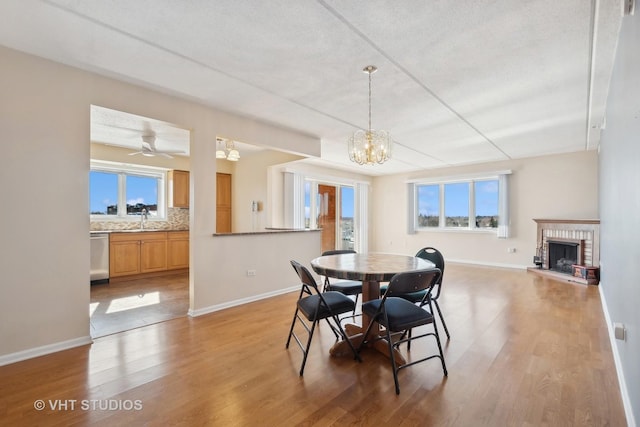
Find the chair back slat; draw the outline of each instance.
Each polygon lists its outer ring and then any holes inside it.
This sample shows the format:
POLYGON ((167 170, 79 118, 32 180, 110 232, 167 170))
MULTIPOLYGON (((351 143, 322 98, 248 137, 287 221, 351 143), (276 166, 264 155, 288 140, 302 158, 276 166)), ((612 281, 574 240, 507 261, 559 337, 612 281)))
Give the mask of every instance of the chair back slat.
POLYGON ((410 272, 399 273, 393 276, 385 293, 383 299, 390 297, 395 297, 424 290, 428 290, 425 294, 425 298, 430 294, 431 289, 437 282, 441 274, 440 270, 436 268, 421 270, 410 272))
POLYGON ((440 276, 435 284, 437 287, 433 296, 436 300, 440 294, 443 277, 444 276, 445 262, 444 258, 442 254, 438 249, 431 247, 425 247, 420 250, 415 256, 433 262, 435 265, 441 272, 440 276))
POLYGON ((291 264, 298 275, 302 283, 303 284, 312 289, 317 293, 320 293, 316 282, 313 276, 306 267, 294 260, 290 260, 291 264))
POLYGON ((327 250, 322 253, 322 256, 334 255, 347 254, 354 254, 357 252, 354 250, 327 250))

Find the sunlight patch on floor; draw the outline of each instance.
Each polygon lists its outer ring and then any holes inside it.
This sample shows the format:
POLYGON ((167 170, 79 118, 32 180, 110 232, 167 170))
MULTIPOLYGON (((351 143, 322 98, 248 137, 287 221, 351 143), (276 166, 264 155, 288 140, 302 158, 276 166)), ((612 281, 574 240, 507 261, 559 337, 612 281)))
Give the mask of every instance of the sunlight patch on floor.
POLYGON ((153 292, 114 299, 110 302, 108 309, 106 310, 106 314, 114 313, 151 305, 158 304, 160 303, 160 293, 157 291, 153 292))
POLYGON ((90 308, 90 317, 93 316, 93 315, 95 311, 99 305, 101 303, 97 302, 94 302, 96 303, 90 303, 89 310, 90 308))

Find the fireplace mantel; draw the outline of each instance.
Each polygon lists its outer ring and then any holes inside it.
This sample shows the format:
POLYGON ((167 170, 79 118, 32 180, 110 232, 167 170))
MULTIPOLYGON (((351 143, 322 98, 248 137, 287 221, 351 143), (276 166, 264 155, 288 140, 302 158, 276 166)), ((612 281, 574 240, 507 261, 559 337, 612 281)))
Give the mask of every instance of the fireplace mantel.
POLYGON ((565 219, 534 219, 535 222, 539 224, 544 224, 548 223, 553 224, 595 224, 600 225, 600 219, 583 219, 579 220, 565 219))
MULTIPOLYGON (((596 219, 533 219, 537 224, 537 237, 536 254, 542 262, 541 268, 531 268, 530 271, 545 272, 549 272, 549 258, 548 241, 553 241, 555 240, 580 242, 581 260, 581 264, 585 267, 599 267, 599 238, 600 220, 596 219)), ((583 283, 584 282, 570 275, 559 274, 557 278, 575 282, 583 283), (561 277, 568 276, 568 278, 561 277)))

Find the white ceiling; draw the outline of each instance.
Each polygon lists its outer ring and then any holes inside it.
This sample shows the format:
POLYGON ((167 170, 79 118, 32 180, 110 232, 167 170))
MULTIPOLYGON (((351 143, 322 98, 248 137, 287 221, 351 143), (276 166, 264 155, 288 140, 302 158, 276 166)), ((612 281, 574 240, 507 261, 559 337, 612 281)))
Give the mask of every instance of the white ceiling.
POLYGON ((322 158, 317 163, 377 175, 597 148, 621 17, 620 0, 461 0, 455 1, 393 0, 286 0, 275 2, 252 0, 135 0, 25 0, 0 2, 0 44, 60 62, 189 99, 319 137, 322 141, 322 158), (395 141, 393 159, 383 165, 359 166, 349 163, 345 140, 355 129, 367 127, 368 79, 361 69, 371 63, 380 69, 372 77, 372 127, 389 131, 395 141))

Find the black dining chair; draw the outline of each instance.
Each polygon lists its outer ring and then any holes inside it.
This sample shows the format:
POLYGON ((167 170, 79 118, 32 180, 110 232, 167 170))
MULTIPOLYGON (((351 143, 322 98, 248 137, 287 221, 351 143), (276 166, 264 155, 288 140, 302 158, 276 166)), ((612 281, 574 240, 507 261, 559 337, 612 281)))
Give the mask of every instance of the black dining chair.
MULTIPOLYGON (((438 302, 441 292, 445 266, 445 261, 443 255, 438 249, 431 247, 425 247, 418 251, 415 256, 433 262, 436 268, 440 270, 441 274, 434 286, 433 291, 425 301, 424 297, 427 292, 423 291, 407 294, 402 297, 421 306, 430 305, 430 310, 432 306, 431 301, 435 306, 447 337, 447 339, 450 339, 450 334, 438 302)), ((381 286, 381 293, 385 293, 387 284, 386 285, 381 286)))
POLYGON ((433 302, 437 311, 445 331, 448 340, 450 339, 450 335, 440 307, 438 303, 442 288, 443 276, 444 278, 445 261, 443 255, 438 249, 431 247, 426 247, 419 250, 416 256, 433 262, 437 268, 441 271, 441 274, 434 286, 433 292, 429 296, 429 302, 433 302))
MULTIPOLYGON (((428 296, 440 275, 440 271, 435 268, 426 270, 419 270, 411 272, 399 273, 393 276, 382 298, 363 303, 362 307, 363 313, 369 315, 371 319, 364 334, 366 338, 361 343, 358 349, 359 353, 365 345, 381 339, 386 339, 394 377, 396 395, 400 393, 398 375, 399 371, 415 364, 435 358, 439 358, 441 362, 444 376, 448 375, 438 332, 433 314, 408 300, 403 297, 410 293, 425 291, 424 301, 428 296), (402 344, 430 336, 434 337, 438 348, 438 353, 428 355, 399 366, 394 355, 394 350, 399 351, 402 344), (424 325, 433 325, 433 332, 428 332, 413 336, 403 336, 396 340, 392 340, 392 334, 400 333, 424 325), (368 335, 376 322, 383 326, 385 331, 385 336, 368 335)), ((409 351, 409 344, 406 350, 409 351)))
MULTIPOLYGON (((359 296, 362 292, 362 282, 357 281, 345 280, 330 282, 329 277, 325 275, 323 291, 336 291, 348 296, 355 296, 355 303, 353 312, 354 316, 359 296)), ((355 254, 356 250, 329 250, 323 252, 322 256, 345 254, 355 254)))
POLYGON ((352 343, 340 324, 339 315, 354 310, 355 303, 351 298, 339 292, 334 291, 320 292, 314 278, 306 267, 291 259, 291 264, 301 280, 301 288, 286 345, 288 350, 292 336, 304 354, 299 374, 303 375, 306 362, 315 329, 321 320, 326 320, 337 341, 341 338, 347 342, 357 360, 361 361, 360 357, 352 343), (296 322, 300 323, 309 335, 304 345, 294 330, 296 322), (302 318, 301 314, 310 322, 311 326, 302 318))

